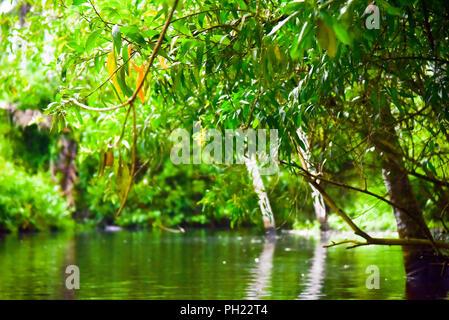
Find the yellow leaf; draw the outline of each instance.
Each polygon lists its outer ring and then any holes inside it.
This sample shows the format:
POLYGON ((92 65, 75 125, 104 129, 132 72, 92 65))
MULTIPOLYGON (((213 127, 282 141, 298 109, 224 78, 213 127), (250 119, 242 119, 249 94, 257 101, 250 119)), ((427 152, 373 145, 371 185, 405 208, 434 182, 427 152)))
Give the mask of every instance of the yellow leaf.
POLYGON ((68 35, 63 35, 65 36, 62 36, 58 38, 57 38, 56 42, 58 42, 66 38, 67 36, 68 35))
POLYGON ((116 179, 117 186, 116 186, 119 193, 119 195, 122 201, 123 201, 124 196, 129 183, 130 176, 129 172, 129 168, 127 164, 123 162, 121 157, 120 156, 117 174, 117 181, 116 179))
POLYGON ((105 166, 108 167, 112 167, 114 162, 114 155, 112 149, 109 148, 106 153, 105 156, 105 166))
MULTIPOLYGON (((138 88, 143 81, 144 79, 144 69, 145 71, 144 64, 142 67, 138 68, 138 72, 136 80, 136 89, 138 88)), ((144 105, 145 102, 145 98, 144 95, 143 86, 142 87, 138 92, 138 96, 141 101, 144 105)))
POLYGON ((336 55, 337 51, 337 45, 336 38, 334 30, 330 27, 323 21, 320 18, 318 21, 317 28, 317 32, 316 36, 319 44, 321 48, 325 49, 330 57, 334 57, 336 55))
POLYGON ((154 16, 153 17, 157 15, 158 11, 153 9, 151 9, 147 11, 142 15, 146 17, 150 16, 154 16))
POLYGON ((162 69, 165 69, 163 70, 168 71, 166 64, 166 61, 164 57, 160 56, 158 56, 159 61, 162 69))
MULTIPOLYGON (((128 47, 128 59, 130 60, 131 58, 132 49, 132 45, 130 44, 128 47)), ((132 67, 131 69, 131 64, 132 64, 134 63, 130 61, 130 63, 128 64, 129 68, 129 75, 131 75, 132 67)))
POLYGON ((114 51, 112 51, 108 54, 107 61, 107 70, 112 77, 113 84, 118 93, 121 93, 121 90, 116 77, 115 71, 117 68, 116 60, 115 58, 114 51))
POLYGON ((67 43, 67 41, 65 41, 61 43, 58 48, 58 52, 62 50, 63 48, 67 43))
POLYGON ((281 59, 281 55, 280 50, 278 45, 276 44, 274 48, 274 52, 277 59, 279 62, 281 59))
POLYGON ((140 68, 140 67, 135 64, 135 63, 131 61, 131 64, 135 71, 138 72, 139 72, 140 68))

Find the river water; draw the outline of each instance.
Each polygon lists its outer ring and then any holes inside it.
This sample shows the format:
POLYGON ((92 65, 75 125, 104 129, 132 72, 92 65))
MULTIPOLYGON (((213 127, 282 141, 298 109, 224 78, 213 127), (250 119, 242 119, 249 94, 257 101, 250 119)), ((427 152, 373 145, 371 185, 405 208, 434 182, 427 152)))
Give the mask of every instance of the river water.
POLYGON ((212 231, 199 230, 178 234, 156 230, 152 231, 134 231, 33 234, 23 235, 8 235, 0 237, 0 299, 402 299, 406 298, 406 279, 401 247, 369 246, 347 250, 343 247, 322 248, 322 244, 330 240, 285 233, 281 233, 275 241, 268 241, 263 236, 247 231, 212 231), (80 290, 68 290, 65 285, 67 276, 65 272, 67 265, 77 265, 80 271, 80 290), (379 271, 379 289, 367 287, 367 282, 373 284, 371 265, 379 271))

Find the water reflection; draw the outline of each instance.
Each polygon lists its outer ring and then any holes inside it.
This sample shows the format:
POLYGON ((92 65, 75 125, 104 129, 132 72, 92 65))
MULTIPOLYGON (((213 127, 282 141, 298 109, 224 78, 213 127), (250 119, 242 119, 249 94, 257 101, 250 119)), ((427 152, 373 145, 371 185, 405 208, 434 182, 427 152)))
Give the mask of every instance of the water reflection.
POLYGON ((328 238, 326 232, 321 233, 320 238, 316 243, 312 260, 312 265, 308 274, 308 279, 306 283, 307 288, 299 295, 298 299, 316 300, 323 296, 322 290, 325 277, 325 270, 327 251, 328 249, 324 248, 323 245, 328 244, 328 238))
POLYGON ((222 231, 212 232, 201 230, 179 234, 151 231, 103 233, 99 232, 88 232, 77 234, 56 233, 52 234, 8 235, 0 239, 0 299, 259 299, 379 299, 430 298, 447 297, 448 282, 439 280, 437 273, 441 271, 441 264, 429 269, 421 260, 411 259, 406 263, 408 279, 404 267, 404 257, 400 247, 372 246, 346 250, 343 246, 325 250, 321 245, 329 240, 323 236, 320 240, 282 232, 276 240, 270 241, 255 232, 222 231), (65 288, 65 268, 72 263, 80 268, 80 290, 70 291, 65 288), (379 291, 366 289, 366 268, 370 265, 378 265, 381 275, 379 291))
POLYGON ((265 240, 263 249, 260 255, 256 260, 257 264, 252 272, 254 279, 249 285, 246 298, 250 300, 255 299, 261 299, 265 297, 269 296, 269 290, 271 286, 271 280, 273 265, 273 259, 275 248, 277 238, 273 236, 271 237, 267 237, 265 240))
POLYGON ((72 300, 76 299, 76 290, 68 290, 66 287, 66 282, 65 280, 67 276, 66 272, 66 266, 72 265, 76 265, 76 244, 74 238, 75 237, 71 237, 67 240, 67 244, 65 252, 64 262, 61 269, 61 286, 59 296, 66 300, 72 300))

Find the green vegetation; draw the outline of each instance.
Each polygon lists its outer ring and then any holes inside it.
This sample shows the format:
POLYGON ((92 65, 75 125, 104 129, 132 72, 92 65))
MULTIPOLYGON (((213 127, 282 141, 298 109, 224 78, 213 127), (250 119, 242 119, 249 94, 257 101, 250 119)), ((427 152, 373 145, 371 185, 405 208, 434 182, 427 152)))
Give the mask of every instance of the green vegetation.
POLYGON ((260 203, 262 198, 248 164, 174 164, 170 157, 174 142, 168 137, 179 127, 191 133, 191 143, 202 145, 205 130, 216 129, 224 135, 225 130, 277 129, 279 138, 279 169, 276 174, 261 177, 278 228, 327 228, 327 213, 331 228, 351 230, 371 242, 364 230, 397 230, 401 239, 419 239, 429 244, 434 240, 429 227, 446 231, 449 193, 447 165, 449 154, 449 121, 447 64, 449 53, 447 43, 449 5, 444 1, 379 1, 379 29, 365 26, 367 15, 376 18, 363 1, 212 1, 69 0, 19 3, 1 14, 0 97, 3 105, 0 167, 0 227, 10 230, 32 230, 68 226, 73 221, 90 225, 117 225, 131 228, 150 227, 173 228, 189 226, 263 226, 260 203), (325 215, 320 214, 314 199, 320 199, 325 215), (193 134, 198 121, 199 135, 193 134))
POLYGON ((71 225, 70 210, 65 200, 58 192, 57 187, 51 183, 49 176, 42 173, 31 175, 22 168, 15 166, 11 163, 0 159, 0 231, 18 231, 49 230, 57 228, 67 228, 71 225))

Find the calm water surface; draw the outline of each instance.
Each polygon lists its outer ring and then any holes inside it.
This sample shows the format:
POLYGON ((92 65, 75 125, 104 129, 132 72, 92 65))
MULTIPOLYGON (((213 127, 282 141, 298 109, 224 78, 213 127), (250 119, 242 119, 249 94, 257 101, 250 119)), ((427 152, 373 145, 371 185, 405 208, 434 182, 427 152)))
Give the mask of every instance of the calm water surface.
POLYGON ((88 232, 76 234, 56 233, 52 234, 8 235, 0 238, 0 299, 404 299, 406 279, 401 249, 397 247, 373 246, 347 250, 343 247, 323 249, 319 240, 286 233, 280 235, 275 242, 265 241, 263 237, 254 233, 233 231, 222 231, 212 232, 199 230, 181 234, 153 231, 88 232), (65 267, 73 264, 80 268, 80 290, 70 291, 65 288, 65 267), (370 290, 366 288, 366 267, 376 265, 380 271, 380 290, 370 290))

